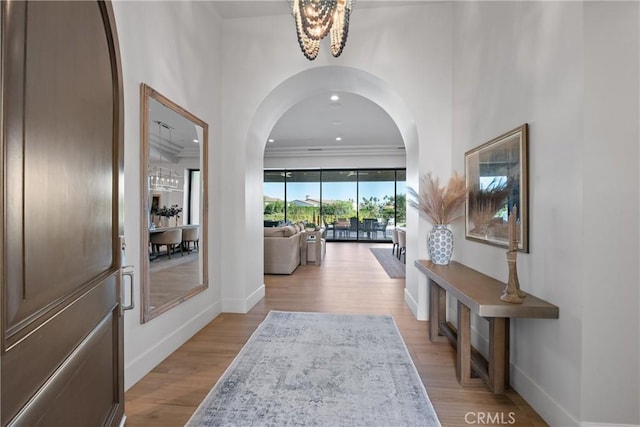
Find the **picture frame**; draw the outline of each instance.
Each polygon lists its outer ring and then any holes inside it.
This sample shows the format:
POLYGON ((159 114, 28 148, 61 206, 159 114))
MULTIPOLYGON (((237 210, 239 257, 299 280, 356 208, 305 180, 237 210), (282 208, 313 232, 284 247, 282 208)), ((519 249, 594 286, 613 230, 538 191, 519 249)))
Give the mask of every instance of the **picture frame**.
POLYGON ((525 123, 465 153, 465 172, 468 195, 465 207, 465 239, 478 242, 508 248, 509 244, 508 225, 508 216, 513 211, 513 206, 517 206, 517 217, 518 251, 529 253, 528 218, 528 124, 525 123))

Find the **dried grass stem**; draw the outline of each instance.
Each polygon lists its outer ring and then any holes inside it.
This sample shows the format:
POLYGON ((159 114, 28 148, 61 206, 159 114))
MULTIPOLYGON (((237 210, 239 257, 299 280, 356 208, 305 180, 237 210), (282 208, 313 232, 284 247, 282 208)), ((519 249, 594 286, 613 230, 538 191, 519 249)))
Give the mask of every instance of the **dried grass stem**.
POLYGON ((467 194, 467 190, 464 176, 458 175, 455 171, 446 186, 440 186, 439 178, 435 178, 429 173, 420 178, 420 192, 408 187, 408 193, 414 198, 408 200, 409 205, 418 209, 421 214, 426 216, 433 224, 450 224, 459 220, 465 216, 462 210, 467 194))

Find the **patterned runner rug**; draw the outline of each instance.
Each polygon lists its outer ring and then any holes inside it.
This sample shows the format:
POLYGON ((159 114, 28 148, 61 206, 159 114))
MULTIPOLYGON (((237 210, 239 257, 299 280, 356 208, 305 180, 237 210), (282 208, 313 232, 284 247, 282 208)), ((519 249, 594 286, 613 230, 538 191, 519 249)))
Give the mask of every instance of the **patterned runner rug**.
POLYGON ((392 316, 279 312, 271 311, 246 344, 188 422, 186 426, 368 426, 441 426, 392 316))
POLYGON ((391 252, 391 248, 370 248, 373 254, 384 269, 386 271, 390 278, 406 278, 406 266, 402 260, 398 260, 396 256, 391 252))

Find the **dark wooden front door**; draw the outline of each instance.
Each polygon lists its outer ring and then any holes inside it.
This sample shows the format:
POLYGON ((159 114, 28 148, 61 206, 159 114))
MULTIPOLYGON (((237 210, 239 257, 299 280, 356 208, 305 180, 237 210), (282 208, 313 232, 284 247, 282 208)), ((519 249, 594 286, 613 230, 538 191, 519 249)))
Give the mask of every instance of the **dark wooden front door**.
POLYGON ((96 1, 28 2, 2 1, 2 160, 1 191, 0 263, 2 280, 0 382, 0 421, 2 425, 85 426, 119 425, 124 413, 122 358, 123 352, 120 277, 121 250, 119 242, 121 221, 122 93, 118 48, 111 4, 96 1))

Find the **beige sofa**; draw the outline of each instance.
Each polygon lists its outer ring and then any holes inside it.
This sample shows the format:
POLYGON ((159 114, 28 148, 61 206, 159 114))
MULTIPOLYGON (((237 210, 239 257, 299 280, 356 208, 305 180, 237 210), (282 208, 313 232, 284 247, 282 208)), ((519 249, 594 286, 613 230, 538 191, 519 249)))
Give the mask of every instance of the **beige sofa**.
POLYGON ((301 247, 306 241, 306 232, 302 223, 298 223, 290 226, 272 227, 264 227, 264 274, 290 274, 294 272, 297 267, 301 262, 301 247))

